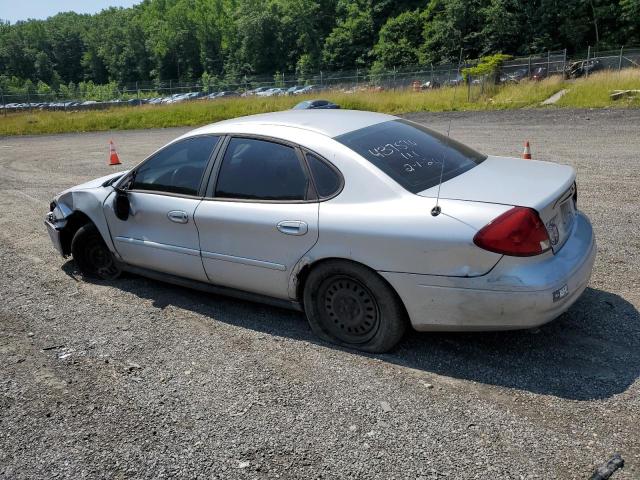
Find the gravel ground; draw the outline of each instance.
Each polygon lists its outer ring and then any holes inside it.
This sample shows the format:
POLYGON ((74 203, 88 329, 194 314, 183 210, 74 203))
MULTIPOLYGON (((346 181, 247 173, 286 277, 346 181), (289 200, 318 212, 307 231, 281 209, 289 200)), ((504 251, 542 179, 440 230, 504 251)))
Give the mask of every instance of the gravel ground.
POLYGON ((53 193, 106 172, 107 140, 114 138, 127 168, 185 129, 0 138, 0 410, 0 479, 69 478, 442 478, 587 479, 597 466, 619 451, 627 463, 612 479, 640 479, 640 222, 640 155, 640 110, 591 111, 535 110, 485 113, 417 114, 408 116, 445 132, 451 120, 451 135, 489 154, 519 155, 524 138, 531 141, 534 158, 569 163, 578 168, 579 206, 592 218, 600 245, 591 287, 569 312, 540 330, 483 334, 410 334, 395 353, 371 357, 316 342, 300 313, 198 293, 133 276, 113 282, 88 283, 78 278, 71 262, 56 256, 41 221, 53 193))

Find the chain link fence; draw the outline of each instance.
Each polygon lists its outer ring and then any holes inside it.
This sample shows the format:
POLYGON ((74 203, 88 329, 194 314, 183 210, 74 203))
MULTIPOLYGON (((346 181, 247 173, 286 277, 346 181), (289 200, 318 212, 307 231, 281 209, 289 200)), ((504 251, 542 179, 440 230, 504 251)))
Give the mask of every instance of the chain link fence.
POLYGON ((583 77, 602 70, 617 71, 630 68, 640 68, 640 48, 623 47, 618 50, 594 52, 590 47, 586 52, 568 58, 566 51, 553 52, 517 58, 504 62, 494 77, 464 77, 463 69, 476 64, 467 61, 456 64, 404 67, 381 71, 360 69, 336 72, 319 72, 308 75, 299 75, 279 73, 267 76, 246 76, 222 79, 213 78, 206 82, 185 82, 173 81, 138 82, 117 87, 112 91, 104 91, 87 95, 73 92, 40 94, 34 93, 10 95, 0 91, 0 109, 5 115, 11 112, 27 110, 69 110, 73 111, 102 109, 120 106, 159 105, 188 101, 243 96, 269 96, 320 93, 327 90, 347 92, 410 89, 418 91, 466 84, 469 98, 483 94, 488 84, 518 83, 524 80, 541 80, 550 76, 563 75, 567 79, 583 77))

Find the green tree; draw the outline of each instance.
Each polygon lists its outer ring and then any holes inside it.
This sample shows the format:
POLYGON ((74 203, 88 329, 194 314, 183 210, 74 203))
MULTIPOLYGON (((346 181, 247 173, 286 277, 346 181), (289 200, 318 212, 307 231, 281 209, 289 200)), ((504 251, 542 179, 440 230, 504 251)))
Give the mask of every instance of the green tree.
POLYGON ((376 68, 382 68, 387 69, 395 67, 419 64, 419 53, 422 42, 423 17, 418 10, 405 12, 395 17, 390 18, 382 27, 379 34, 379 38, 373 50, 376 61, 376 68))
POLYGON ((522 25, 528 20, 523 15, 522 6, 520 0, 490 0, 489 4, 481 10, 481 14, 484 19, 483 25, 479 35, 482 40, 482 49, 481 53, 485 54, 500 51, 506 51, 516 53, 522 52, 522 25))
POLYGON ((111 8, 94 15, 63 13, 44 20, 31 20, 12 24, 0 21, 0 74, 8 88, 23 90, 27 78, 35 85, 39 81, 69 93, 69 82, 100 85, 115 82, 121 85, 140 81, 197 80, 206 72, 223 85, 252 82, 259 76, 269 78, 277 71, 297 74, 299 78, 307 78, 321 69, 326 71, 373 67, 377 70, 418 63, 457 62, 462 48, 464 58, 474 58, 499 52, 520 55, 567 48, 569 52, 584 52, 588 46, 601 50, 640 43, 640 0, 210 0, 144 0, 131 8, 111 8))
POLYGON ((325 40, 322 57, 324 68, 331 70, 339 70, 368 65, 370 61, 370 52, 375 40, 374 22, 372 9, 370 3, 362 0, 358 2, 352 2, 341 1, 338 6, 338 18, 336 26, 325 40))
POLYGON ((625 24, 626 38, 622 39, 628 43, 634 44, 632 43, 640 42, 640 0, 620 0, 621 16, 625 24))
POLYGON ((462 49, 465 57, 477 58, 481 51, 480 34, 483 24, 482 10, 485 2, 478 0, 431 0, 425 12, 425 25, 423 31, 424 42, 421 51, 424 63, 457 62, 462 49))
POLYGON ((35 77, 46 84, 50 83, 53 78, 54 72, 53 63, 47 54, 43 51, 39 51, 36 55, 34 64, 35 70, 35 77))

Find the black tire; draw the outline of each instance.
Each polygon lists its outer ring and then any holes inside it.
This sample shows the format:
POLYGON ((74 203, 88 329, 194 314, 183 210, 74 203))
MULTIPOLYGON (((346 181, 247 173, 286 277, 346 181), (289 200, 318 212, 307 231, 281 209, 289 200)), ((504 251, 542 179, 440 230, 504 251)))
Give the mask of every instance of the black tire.
POLYGON ((71 247, 71 252, 76 265, 82 274, 86 276, 110 280, 116 278, 120 275, 121 271, 115 260, 94 224, 86 224, 78 229, 72 240, 71 247))
POLYGON ((323 340, 343 346, 372 353, 383 353, 392 349, 402 338, 406 330, 407 321, 405 309, 395 291, 375 272, 361 265, 346 261, 332 260, 320 264, 309 273, 304 286, 303 301, 306 315, 313 332, 323 340))

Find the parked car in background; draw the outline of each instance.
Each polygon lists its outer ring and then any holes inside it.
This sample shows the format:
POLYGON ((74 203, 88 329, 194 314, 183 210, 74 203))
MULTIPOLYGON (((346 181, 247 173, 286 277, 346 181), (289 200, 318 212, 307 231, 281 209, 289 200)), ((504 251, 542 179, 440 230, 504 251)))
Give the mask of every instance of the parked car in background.
POLYGON ((307 94, 311 93, 317 90, 317 87, 314 85, 306 85, 308 86, 301 87, 293 92, 294 95, 307 94))
POLYGON ((430 80, 421 84, 420 89, 425 90, 436 89, 441 87, 441 84, 436 80, 430 80))
POLYGON ((453 78, 451 78, 445 81, 443 85, 452 86, 460 85, 464 83, 464 77, 461 75, 457 75, 453 78))
POLYGON ((278 87, 274 87, 258 93, 257 95, 260 96, 267 97, 284 95, 286 91, 283 89, 278 87))
POLYGON ((303 310, 313 331, 324 340, 369 352, 386 352, 398 343, 409 325, 424 331, 492 330, 536 327, 559 316, 573 304, 587 287, 597 250, 590 220, 578 210, 575 169, 562 164, 485 155, 419 124, 388 115, 352 110, 290 110, 218 122, 189 132, 152 154, 136 167, 67 189, 53 198, 44 222, 55 247, 64 256, 71 255, 83 275, 114 279, 124 270, 180 285, 303 310))
POLYGON ((317 99, 319 100, 306 100, 299 103, 293 107, 294 110, 315 109, 339 109, 340 106, 332 102, 325 100, 317 99))
POLYGON ((529 72, 528 68, 520 68, 513 71, 504 73, 500 76, 499 81, 501 83, 517 83, 529 76, 529 72))
POLYGON ((535 68, 531 76, 531 79, 536 81, 540 81, 546 78, 548 73, 547 68, 548 67, 539 67, 535 68))
POLYGON ((210 100, 215 99, 220 92, 212 92, 210 93, 205 95, 200 98, 200 100, 210 100))
POLYGON ((244 97, 257 95, 259 93, 269 89, 270 87, 266 87, 262 86, 264 87, 258 87, 254 89, 248 90, 240 95, 244 97))
POLYGON ((286 90, 286 95, 293 95, 295 91, 296 91, 302 87, 296 85, 294 86, 292 86, 287 89, 286 90))
POLYGON ((240 95, 238 92, 234 91, 222 91, 217 93, 215 98, 220 98, 235 97, 239 97, 240 95))
POLYGON ((600 62, 602 61, 595 59, 587 60, 575 62, 568 66, 565 72, 565 78, 578 78, 592 73, 604 69, 604 65, 600 62))

